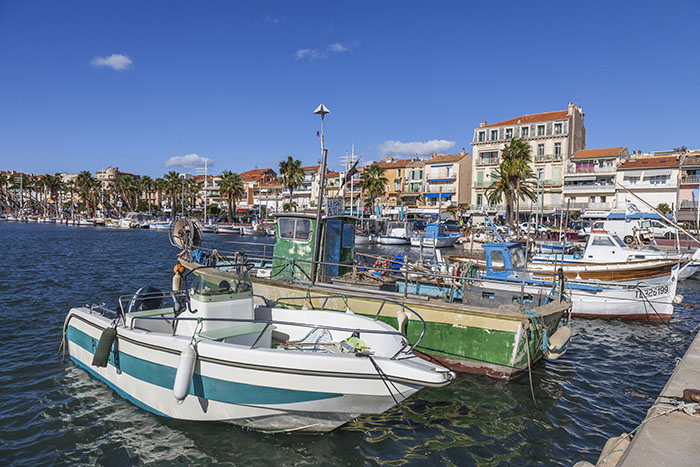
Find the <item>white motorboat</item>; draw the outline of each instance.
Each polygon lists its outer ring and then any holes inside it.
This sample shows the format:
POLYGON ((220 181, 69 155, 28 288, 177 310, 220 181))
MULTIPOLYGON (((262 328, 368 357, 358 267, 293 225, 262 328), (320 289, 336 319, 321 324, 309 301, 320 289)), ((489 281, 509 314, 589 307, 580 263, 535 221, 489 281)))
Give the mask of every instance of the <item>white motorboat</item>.
POLYGON ((676 264, 680 265, 679 277, 681 280, 691 276, 700 270, 700 248, 692 254, 668 253, 652 247, 640 249, 628 247, 618 235, 602 231, 590 233, 583 253, 576 254, 535 254, 532 259, 531 271, 536 275, 541 275, 542 272, 551 273, 558 265, 562 265, 565 273, 570 279, 594 279, 598 280, 635 283, 639 281, 665 283, 670 275, 671 269, 676 264))
POLYGON ((65 319, 64 336, 71 359, 131 402, 158 415, 186 420, 228 422, 255 429, 281 431, 330 431, 363 414, 380 414, 424 387, 443 387, 455 377, 449 370, 415 356, 406 336, 383 322, 350 313, 254 306, 252 285, 244 267, 227 272, 206 268, 197 271, 191 288, 187 291, 162 293, 142 289, 134 295, 120 299, 120 308, 114 311, 101 306, 72 308, 65 319))
POLYGON ((457 233, 448 233, 445 229, 444 225, 438 224, 428 224, 426 227, 426 232, 423 234, 419 234, 411 236, 411 246, 418 247, 433 247, 437 248, 450 247, 454 245, 460 237, 461 235, 457 233))
POLYGON ((75 225, 84 226, 93 226, 95 225, 93 220, 91 219, 81 218, 77 219, 77 220, 75 225))
POLYGON ((386 233, 379 236, 379 243, 385 245, 400 245, 409 244, 412 233, 412 228, 411 223, 399 221, 397 222, 389 222, 387 225, 386 233))
POLYGON ((148 228, 154 230, 169 230, 171 223, 170 221, 155 221, 157 222, 152 222, 148 224, 148 228))
POLYGON ((229 224, 218 224, 216 228, 216 233, 221 234, 240 234, 241 231, 241 227, 229 224))

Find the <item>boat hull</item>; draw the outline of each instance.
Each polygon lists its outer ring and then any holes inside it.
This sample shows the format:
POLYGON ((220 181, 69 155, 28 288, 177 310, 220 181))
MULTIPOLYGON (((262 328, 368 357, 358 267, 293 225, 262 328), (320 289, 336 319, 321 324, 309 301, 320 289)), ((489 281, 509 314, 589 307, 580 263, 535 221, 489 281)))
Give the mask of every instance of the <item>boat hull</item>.
POLYGON ((424 236, 422 237, 411 237, 411 246, 418 247, 422 246, 431 248, 433 247, 437 248, 450 247, 454 245, 460 237, 456 236, 443 236, 435 238, 431 236, 424 236))
POLYGON ((394 398, 401 402, 432 380, 438 388, 450 382, 415 356, 401 361, 378 357, 374 359, 395 386, 395 392, 390 393, 369 359, 358 358, 353 354, 332 354, 306 353, 274 349, 252 349, 247 345, 234 345, 203 339, 197 343, 197 360, 187 396, 180 404, 173 396, 173 387, 181 351, 190 344, 191 336, 160 333, 118 326, 116 342, 112 347, 106 368, 93 366, 92 359, 103 331, 112 321, 85 308, 71 309, 66 321, 66 334, 68 349, 72 360, 138 406, 157 415, 185 420, 208 421, 223 421, 259 430, 302 431, 330 431, 362 414, 382 413, 395 405, 394 398), (411 379, 400 380, 393 378, 399 367, 404 375, 430 377, 420 381, 411 379))
POLYGON ((378 243, 384 245, 402 245, 409 244, 410 242, 409 238, 404 237, 386 236, 383 235, 379 237, 378 243))

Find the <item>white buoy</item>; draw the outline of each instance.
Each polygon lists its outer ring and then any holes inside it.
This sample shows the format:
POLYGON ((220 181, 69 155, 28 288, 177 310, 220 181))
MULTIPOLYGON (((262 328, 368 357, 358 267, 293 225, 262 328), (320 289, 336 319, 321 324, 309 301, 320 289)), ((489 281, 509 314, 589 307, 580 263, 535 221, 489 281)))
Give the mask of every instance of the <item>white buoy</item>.
POLYGON ((678 294, 673 297, 672 303, 675 304, 680 304, 683 302, 684 298, 682 295, 678 294))
POLYGON ((197 353, 194 343, 191 343, 181 352, 179 360, 173 387, 173 394, 178 403, 182 403, 188 394, 197 358, 197 353))

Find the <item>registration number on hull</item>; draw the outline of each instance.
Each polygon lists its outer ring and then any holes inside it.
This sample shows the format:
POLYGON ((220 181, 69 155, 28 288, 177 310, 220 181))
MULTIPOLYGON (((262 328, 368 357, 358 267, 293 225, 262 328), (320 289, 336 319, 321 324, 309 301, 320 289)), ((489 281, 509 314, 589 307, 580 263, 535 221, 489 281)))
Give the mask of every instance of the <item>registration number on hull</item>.
POLYGON ((668 290, 668 285, 662 285, 664 286, 659 286, 642 289, 636 289, 636 298, 641 298, 645 297, 649 298, 663 295, 668 294, 669 288, 668 290))

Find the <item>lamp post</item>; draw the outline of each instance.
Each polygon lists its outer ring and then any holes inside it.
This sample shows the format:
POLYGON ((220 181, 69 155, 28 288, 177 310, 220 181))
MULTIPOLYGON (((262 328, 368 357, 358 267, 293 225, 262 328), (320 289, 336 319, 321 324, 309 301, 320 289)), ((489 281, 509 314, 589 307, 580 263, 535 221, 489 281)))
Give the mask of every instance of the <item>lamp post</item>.
POLYGON ((314 284, 316 280, 320 242, 323 198, 324 192, 327 153, 324 142, 324 118, 326 114, 330 113, 330 110, 322 104, 320 104, 313 113, 321 116, 321 131, 320 135, 322 156, 321 165, 320 185, 317 205, 316 220, 316 225, 314 241, 311 276, 311 283, 314 284))

